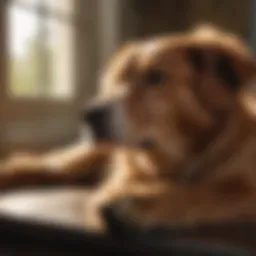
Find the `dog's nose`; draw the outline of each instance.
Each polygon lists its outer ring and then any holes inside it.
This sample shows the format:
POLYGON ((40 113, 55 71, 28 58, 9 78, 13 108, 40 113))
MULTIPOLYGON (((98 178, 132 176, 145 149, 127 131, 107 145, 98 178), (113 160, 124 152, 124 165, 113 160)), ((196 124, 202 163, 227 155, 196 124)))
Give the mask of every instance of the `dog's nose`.
POLYGON ((100 124, 104 119, 108 113, 109 112, 107 107, 102 105, 98 105, 100 106, 91 106, 87 107, 85 111, 84 112, 83 116, 83 120, 89 124, 94 125, 100 124))
POLYGON ((116 139, 116 135, 115 133, 117 129, 116 124, 116 112, 118 112, 118 106, 115 102, 111 102, 107 101, 109 102, 94 102, 89 104, 84 110, 82 114, 82 122, 84 122, 92 132, 94 139, 99 140, 111 140, 116 139))

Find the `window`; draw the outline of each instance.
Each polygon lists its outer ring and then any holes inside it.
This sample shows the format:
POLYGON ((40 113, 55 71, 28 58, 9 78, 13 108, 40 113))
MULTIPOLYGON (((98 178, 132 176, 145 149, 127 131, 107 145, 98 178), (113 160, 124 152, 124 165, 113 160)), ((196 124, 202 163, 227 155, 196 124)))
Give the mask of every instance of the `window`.
POLYGON ((18 148, 33 149, 42 148, 44 149, 54 147, 79 137, 81 109, 84 104, 84 100, 90 97, 95 91, 99 67, 116 42, 118 21, 117 17, 119 0, 7 0, 0 2, 0 37, 4 40, 0 40, 0 111, 0 151, 3 144, 4 151, 12 151, 18 148))
MULTIPOLYGON (((0 35, 6 43, 0 49, 0 55, 5 57, 0 60, 3 65, 0 77, 1 81, 0 122, 0 147, 4 144, 4 150, 15 150, 19 147, 29 149, 48 148, 70 140, 78 135, 80 107, 81 89, 77 84, 84 84, 84 73, 82 78, 76 78, 80 75, 76 71, 77 56, 81 49, 77 48, 77 44, 85 46, 80 58, 83 59, 87 51, 86 44, 87 37, 80 34, 87 33, 81 29, 83 25, 79 19, 77 5, 81 0, 9 0, 0 2, 0 12, 4 15, 0 16, 0 35), (79 39, 77 35, 78 27, 80 35, 79 39)), ((86 0, 81 2, 86 3, 90 1, 86 0)))
POLYGON ((9 97, 16 98, 39 98, 46 99, 53 98, 70 99, 74 94, 74 83, 73 79, 74 75, 74 62, 73 58, 75 21, 72 19, 74 12, 74 0, 14 0, 10 2, 8 10, 8 47, 9 59, 8 86, 7 91, 9 97))

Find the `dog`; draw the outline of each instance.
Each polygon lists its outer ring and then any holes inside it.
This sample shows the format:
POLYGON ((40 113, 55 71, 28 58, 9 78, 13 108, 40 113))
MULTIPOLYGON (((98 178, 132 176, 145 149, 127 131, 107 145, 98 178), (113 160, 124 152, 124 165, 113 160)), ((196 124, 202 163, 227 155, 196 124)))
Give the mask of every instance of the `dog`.
POLYGON ((100 76, 98 97, 87 105, 82 115, 83 122, 89 125, 94 135, 94 142, 88 145, 84 143, 38 156, 29 154, 12 157, 1 163, 0 188, 6 188, 45 183, 73 183, 88 179, 93 186, 91 196, 84 201, 87 206, 85 214, 85 227, 101 231, 107 230, 113 218, 144 228, 160 225, 199 225, 203 223, 215 223, 227 220, 256 219, 256 176, 255 89, 254 82, 256 66, 253 54, 243 41, 233 34, 215 27, 207 26, 199 26, 186 32, 157 37, 129 43, 121 48, 112 58, 100 76))

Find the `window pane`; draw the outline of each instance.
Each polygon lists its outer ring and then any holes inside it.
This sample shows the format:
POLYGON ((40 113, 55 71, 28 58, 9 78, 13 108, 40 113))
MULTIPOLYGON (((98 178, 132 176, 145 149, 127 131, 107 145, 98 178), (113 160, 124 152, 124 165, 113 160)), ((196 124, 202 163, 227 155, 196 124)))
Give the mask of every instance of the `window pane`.
POLYGON ((57 11, 65 15, 73 15, 74 13, 74 8, 75 0, 45 0, 45 6, 51 10, 53 11, 57 11))
POLYGON ((46 0, 12 0, 13 2, 18 3, 27 4, 35 6, 39 3, 44 1, 46 0))
POLYGON ((40 6, 45 8, 50 11, 57 12, 64 15, 73 15, 74 13, 74 8, 75 0, 13 0, 14 3, 21 5, 19 6, 28 7, 36 7, 40 6))
POLYGON ((48 19, 47 23, 49 34, 47 42, 47 48, 49 49, 50 59, 49 63, 50 75, 50 82, 49 95, 53 97, 57 97, 66 98, 74 96, 74 79, 73 75, 74 69, 74 57, 72 49, 74 48, 74 29, 72 25, 67 23, 61 23, 60 21, 53 19, 48 19))
POLYGON ((37 17, 31 13, 19 9, 15 7, 11 7, 9 11, 9 40, 8 44, 9 46, 9 50, 10 62, 9 60, 10 87, 8 91, 11 95, 13 94, 17 96, 30 96, 38 94, 38 86, 37 86, 39 71, 37 49, 37 42, 36 37, 38 30, 38 25, 39 25, 37 17))
POLYGON ((8 89, 9 95, 13 97, 32 97, 49 98, 53 97, 62 98, 69 98, 73 96, 74 92, 73 69, 74 69, 73 60, 73 51, 74 29, 73 25, 68 22, 63 22, 57 18, 40 15, 37 12, 29 11, 18 6, 12 5, 9 9, 9 48, 10 64, 9 69, 10 79, 10 85, 8 89))

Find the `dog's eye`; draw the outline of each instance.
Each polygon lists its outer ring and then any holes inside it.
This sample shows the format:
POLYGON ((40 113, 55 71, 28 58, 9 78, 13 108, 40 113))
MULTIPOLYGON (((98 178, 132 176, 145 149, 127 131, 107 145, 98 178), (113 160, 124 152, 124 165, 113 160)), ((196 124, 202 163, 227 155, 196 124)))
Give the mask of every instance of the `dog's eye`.
POLYGON ((162 70, 152 69, 150 70, 149 70, 145 73, 144 78, 144 83, 148 85, 158 85, 164 83, 166 79, 166 75, 165 74, 162 70))

